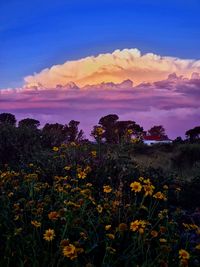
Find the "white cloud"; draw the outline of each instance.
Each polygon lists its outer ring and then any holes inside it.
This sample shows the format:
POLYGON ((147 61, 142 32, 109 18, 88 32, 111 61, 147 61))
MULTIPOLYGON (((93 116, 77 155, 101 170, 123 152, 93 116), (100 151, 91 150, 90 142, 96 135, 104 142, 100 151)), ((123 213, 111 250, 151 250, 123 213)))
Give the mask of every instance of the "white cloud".
POLYGON ((149 53, 142 55, 138 49, 125 49, 123 50, 116 50, 112 53, 107 53, 96 56, 91 56, 77 60, 72 61, 68 61, 61 65, 56 65, 24 78, 25 82, 25 87, 30 87, 34 85, 42 87, 54 88, 58 85, 63 86, 72 81, 80 87, 83 87, 89 84, 98 84, 104 82, 110 82, 119 83, 130 78, 136 85, 143 82, 152 82, 165 79, 170 73, 174 72, 178 75, 183 75, 189 78, 193 72, 200 72, 200 60, 182 59, 174 57, 161 56, 151 53, 149 53))

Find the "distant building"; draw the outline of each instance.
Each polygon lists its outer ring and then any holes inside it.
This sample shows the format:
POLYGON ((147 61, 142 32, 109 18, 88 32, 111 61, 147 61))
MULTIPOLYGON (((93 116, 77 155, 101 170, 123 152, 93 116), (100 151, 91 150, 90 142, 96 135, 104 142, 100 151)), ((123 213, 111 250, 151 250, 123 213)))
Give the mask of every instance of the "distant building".
POLYGON ((152 136, 147 136, 149 135, 143 137, 143 143, 148 145, 159 144, 168 144, 172 143, 172 139, 171 141, 168 137, 152 136))

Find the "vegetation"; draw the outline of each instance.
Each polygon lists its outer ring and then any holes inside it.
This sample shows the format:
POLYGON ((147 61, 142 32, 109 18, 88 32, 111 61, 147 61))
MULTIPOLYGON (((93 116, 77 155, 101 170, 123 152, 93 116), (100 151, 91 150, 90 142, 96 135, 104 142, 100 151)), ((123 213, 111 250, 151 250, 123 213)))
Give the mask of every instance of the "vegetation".
MULTIPOLYGON (((179 138, 171 144, 150 146, 143 145, 141 138, 144 129, 133 121, 118 121, 117 115, 109 115, 101 118, 98 125, 94 126, 91 134, 97 142, 93 143, 84 138, 83 130, 78 130, 79 121, 72 121, 65 125, 59 124, 47 124, 39 130, 39 121, 28 118, 20 121, 17 127, 14 114, 0 114, 0 201, 1 205, 0 228, 1 241, 0 246, 0 266, 17 266, 34 267, 49 266, 53 267, 78 266, 92 267, 109 266, 169 267, 182 266, 200 266, 200 201, 199 197, 200 183, 199 171, 200 163, 200 146, 198 138, 183 140, 179 138)), ((154 126, 152 132, 159 128, 161 134, 166 135, 163 127, 154 126)))

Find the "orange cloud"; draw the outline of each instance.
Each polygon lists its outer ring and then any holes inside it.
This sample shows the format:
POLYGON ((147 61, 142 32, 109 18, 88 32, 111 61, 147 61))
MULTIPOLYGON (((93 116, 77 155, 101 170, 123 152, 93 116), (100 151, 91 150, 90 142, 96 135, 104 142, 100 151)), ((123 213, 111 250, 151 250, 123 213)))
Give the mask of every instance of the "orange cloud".
POLYGON ((149 53, 142 55, 138 49, 126 49, 122 50, 116 50, 112 53, 107 53, 96 56, 91 56, 77 60, 72 61, 68 61, 60 65, 55 65, 50 68, 45 69, 38 73, 25 77, 25 87, 30 87, 36 85, 40 85, 49 88, 54 88, 58 85, 64 85, 72 81, 76 83, 79 87, 83 87, 88 84, 96 84, 104 82, 110 82, 119 83, 127 79, 133 80, 134 84, 139 84, 143 82, 152 82, 164 79, 171 73, 175 72, 179 75, 183 75, 189 78, 193 72, 200 72, 200 60, 181 59, 176 57, 164 57, 151 53, 149 53))

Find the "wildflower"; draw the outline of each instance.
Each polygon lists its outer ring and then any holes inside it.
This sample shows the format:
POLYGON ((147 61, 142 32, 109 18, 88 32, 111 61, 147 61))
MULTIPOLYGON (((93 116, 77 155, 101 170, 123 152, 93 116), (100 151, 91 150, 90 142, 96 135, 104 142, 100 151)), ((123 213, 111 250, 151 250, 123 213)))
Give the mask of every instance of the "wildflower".
POLYGON ((43 235, 43 239, 45 239, 47 241, 52 241, 54 239, 55 235, 55 231, 52 229, 48 229, 48 231, 47 229, 43 235))
POLYGON ((103 209, 101 205, 98 205, 97 208, 98 213, 102 213, 103 209))
POLYGON ((39 222, 36 220, 32 220, 31 223, 34 227, 37 227, 35 228, 41 227, 41 222, 39 222))
POLYGON ((86 186, 88 187, 92 187, 93 186, 92 183, 87 183, 86 186))
POLYGON ((71 166, 66 166, 63 168, 67 171, 71 169, 71 166))
POLYGON ((9 198, 13 196, 14 194, 15 193, 11 192, 7 194, 9 195, 8 196, 9 198))
POLYGON ((161 238, 159 239, 160 243, 167 243, 167 240, 165 238, 161 238))
POLYGON ((168 190, 168 186, 166 184, 165 186, 164 184, 163 189, 168 190))
POLYGON ((84 171, 79 171, 77 175, 79 179, 85 179, 87 175, 88 174, 84 171))
POLYGON ((21 233, 23 229, 20 227, 21 228, 17 228, 14 233, 15 236, 20 234, 21 233))
POLYGON ((63 255, 68 258, 70 258, 70 260, 75 260, 73 259, 77 258, 77 252, 76 248, 73 244, 69 244, 69 245, 63 247, 63 255))
POLYGON ((133 130, 132 129, 128 129, 127 132, 128 136, 129 135, 133 134, 133 130))
POLYGON ((105 228, 106 232, 107 231, 111 228, 111 225, 106 225, 105 228))
POLYGON ((103 187, 103 191, 106 193, 110 193, 112 190, 111 186, 107 185, 104 185, 103 187))
POLYGON ((165 195, 161 192, 160 191, 153 195, 154 198, 161 200, 166 200, 166 199, 165 195))
POLYGON ((142 234, 144 233, 144 229, 145 229, 147 223, 145 221, 141 220, 136 220, 133 222, 131 222, 130 226, 130 230, 136 232, 134 231, 138 231, 141 235, 142 234))
POLYGON ((155 188, 153 185, 149 184, 145 185, 144 184, 143 188, 145 192, 145 196, 149 196, 147 195, 151 196, 152 195, 155 188))
POLYGON ((65 205, 70 206, 74 208, 79 208, 82 206, 71 201, 66 201, 65 199, 64 203, 65 205))
POLYGON ((167 218, 168 217, 167 213, 168 215, 168 210, 166 209, 161 210, 158 214, 158 216, 160 219, 164 219, 166 217, 167 218))
POLYGON ((190 258, 190 254, 185 250, 184 249, 180 249, 179 252, 179 258, 181 259, 188 260, 190 258))
POLYGON ((152 230, 151 233, 150 233, 153 238, 154 238, 158 236, 158 232, 154 230, 152 230))
POLYGON ((106 246, 106 250, 112 254, 116 253, 116 249, 113 248, 108 246, 107 248, 106 246))
POLYGON ((131 190, 132 191, 136 192, 140 192, 142 188, 142 185, 138 182, 134 182, 130 184, 131 190))
POLYGON ((196 231, 196 234, 199 235, 200 235, 200 229, 199 227, 196 231))
POLYGON ((139 177, 139 181, 142 182, 144 179, 144 177, 139 177))
POLYGON ((84 232, 80 232, 81 239, 82 238, 85 240, 89 239, 88 238, 87 234, 84 232))
POLYGON ((59 216, 58 212, 54 211, 53 211, 48 214, 48 218, 53 221, 57 220, 60 216, 59 216))
POLYGON ((181 188, 179 187, 178 186, 175 190, 177 193, 181 191, 181 188))
POLYGON ((124 232, 122 231, 126 231, 128 228, 128 227, 126 223, 120 223, 118 227, 119 231, 124 232))
POLYGON ((200 244, 199 244, 195 246, 195 249, 200 250, 200 244))
POLYGON ((95 151, 91 151, 91 154, 94 159, 97 155, 97 152, 95 151))
POLYGON ((54 146, 52 150, 55 152, 56 152, 60 149, 58 147, 54 146))
POLYGON ((149 184, 150 186, 151 182, 149 178, 148 179, 144 179, 143 182, 145 184, 149 184))
POLYGON ((110 239, 114 240, 115 236, 112 234, 106 234, 106 236, 110 239))
POLYGON ((98 136, 101 136, 103 133, 103 128, 101 127, 97 127, 96 130, 95 134, 98 136))
POLYGON ((161 233, 165 233, 167 230, 167 228, 163 226, 160 226, 160 231, 161 233))

